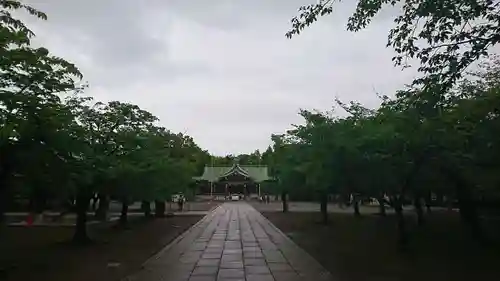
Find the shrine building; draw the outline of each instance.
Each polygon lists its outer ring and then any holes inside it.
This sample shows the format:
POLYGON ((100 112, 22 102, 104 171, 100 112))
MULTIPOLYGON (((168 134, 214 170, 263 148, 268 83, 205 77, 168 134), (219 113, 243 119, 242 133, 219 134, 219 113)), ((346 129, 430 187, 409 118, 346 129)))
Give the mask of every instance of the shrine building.
POLYGON ((248 166, 235 163, 231 166, 205 166, 203 174, 199 177, 192 178, 197 182, 198 190, 200 195, 221 196, 226 196, 232 194, 239 194, 251 197, 260 195, 261 183, 272 180, 272 179, 268 174, 268 166, 248 166))

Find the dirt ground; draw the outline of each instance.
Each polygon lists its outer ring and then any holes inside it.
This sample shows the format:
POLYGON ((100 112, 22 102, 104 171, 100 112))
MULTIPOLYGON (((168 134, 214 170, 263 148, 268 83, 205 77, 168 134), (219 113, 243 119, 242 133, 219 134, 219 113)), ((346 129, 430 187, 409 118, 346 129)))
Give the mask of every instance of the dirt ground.
MULTIPOLYGON (((409 218, 411 250, 405 254, 399 253, 397 245, 397 231, 395 218, 391 216, 384 218, 374 215, 366 215, 358 219, 351 214, 330 214, 330 223, 326 226, 319 223, 320 218, 319 213, 290 212, 285 214, 280 212, 263 212, 265 216, 300 246, 313 256, 339 280, 344 281, 382 281, 403 280, 408 281, 481 280, 498 280, 500 275, 500 252, 497 244, 491 244, 486 247, 481 247, 465 235, 457 214, 443 213, 433 214, 427 217, 426 225, 419 227, 409 218)), ((490 229, 496 233, 496 237, 500 238, 498 229, 494 227, 490 229)))
POLYGON ((89 227, 94 243, 84 246, 76 246, 70 243, 73 231, 72 227, 6 227, 0 230, 0 280, 25 281, 117 281, 139 269, 143 262, 157 252, 203 217, 195 214, 169 218, 153 219, 135 218, 130 220, 129 229, 121 229, 113 227, 109 224, 89 227))

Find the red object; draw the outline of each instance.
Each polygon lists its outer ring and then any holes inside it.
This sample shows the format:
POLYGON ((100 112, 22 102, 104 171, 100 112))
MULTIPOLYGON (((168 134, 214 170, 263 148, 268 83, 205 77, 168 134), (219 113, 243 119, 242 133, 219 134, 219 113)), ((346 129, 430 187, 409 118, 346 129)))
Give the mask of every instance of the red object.
POLYGON ((33 225, 33 220, 34 222, 33 215, 31 214, 29 214, 26 220, 27 225, 29 226, 33 225))

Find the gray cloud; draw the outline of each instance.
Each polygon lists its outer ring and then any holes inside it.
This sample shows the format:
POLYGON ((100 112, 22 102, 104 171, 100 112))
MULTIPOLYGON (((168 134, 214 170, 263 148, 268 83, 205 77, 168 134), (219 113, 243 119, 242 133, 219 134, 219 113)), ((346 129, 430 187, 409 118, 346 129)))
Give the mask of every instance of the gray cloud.
POLYGON ((87 1, 61 0, 51 0, 33 4, 48 14, 51 30, 61 36, 66 36, 71 38, 73 42, 84 44, 86 51, 97 61, 110 67, 120 67, 124 64, 134 64, 152 61, 163 49, 162 42, 148 33, 147 10, 137 8, 133 1, 109 0, 104 1, 94 0, 87 1))
POLYGON ((372 108, 379 103, 375 93, 391 94, 411 79, 415 72, 409 71, 402 72, 391 64, 392 51, 385 48, 392 10, 384 11, 367 30, 357 33, 348 33, 345 29, 347 19, 354 7, 353 3, 340 3, 332 16, 325 18, 294 39, 288 41, 283 34, 289 29, 289 20, 296 15, 298 6, 316 2, 309 0, 212 0, 154 0, 144 1, 122 0, 30 0, 33 5, 48 13, 49 22, 28 21, 38 34, 37 43, 45 45, 56 54, 75 62, 81 69, 91 86, 87 93, 101 100, 121 100, 135 103, 157 115, 163 125, 172 130, 189 133, 203 147, 216 154, 251 152, 256 149, 265 149, 270 142, 270 134, 285 131, 293 123, 300 123, 301 119, 297 114, 300 108, 327 110, 332 108, 335 96, 345 100, 357 100, 372 108))

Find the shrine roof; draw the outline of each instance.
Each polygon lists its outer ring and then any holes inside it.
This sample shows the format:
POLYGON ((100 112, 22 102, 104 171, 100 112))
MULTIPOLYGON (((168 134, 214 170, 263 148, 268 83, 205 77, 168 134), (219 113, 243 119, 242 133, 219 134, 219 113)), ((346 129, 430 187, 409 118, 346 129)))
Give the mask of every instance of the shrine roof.
POLYGON ((250 178, 256 182, 261 182, 272 179, 268 174, 268 166, 260 166, 243 165, 235 164, 231 166, 205 166, 203 174, 199 177, 194 177, 195 180, 205 180, 211 182, 217 181, 221 178, 234 173, 240 174, 246 177, 250 178))

